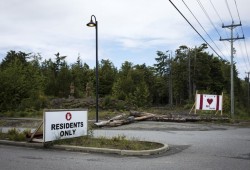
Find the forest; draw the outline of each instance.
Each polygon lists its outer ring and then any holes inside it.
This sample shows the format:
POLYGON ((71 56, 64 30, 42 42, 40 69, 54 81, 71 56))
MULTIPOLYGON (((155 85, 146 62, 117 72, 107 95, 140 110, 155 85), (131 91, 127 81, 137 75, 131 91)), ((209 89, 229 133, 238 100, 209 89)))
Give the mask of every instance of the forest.
MULTIPOLYGON (((144 64, 136 65, 128 61, 124 61, 120 68, 115 67, 111 60, 101 60, 98 67, 99 79, 99 98, 106 106, 112 105, 112 101, 121 101, 124 105, 119 105, 119 109, 127 110, 131 107, 136 108, 144 108, 165 106, 172 107, 182 107, 190 110, 194 102, 196 91, 205 94, 223 94, 223 112, 229 114, 230 112, 230 62, 208 53, 206 44, 202 44, 198 47, 194 48, 190 48, 184 45, 180 46, 173 54, 169 51, 157 51, 155 55, 155 62, 150 67, 144 64)), ((38 111, 49 107, 50 101, 54 99, 69 98, 79 99, 88 98, 95 98, 96 88, 96 81, 95 68, 91 69, 88 64, 82 61, 80 55, 73 65, 66 62, 66 57, 57 52, 53 59, 45 59, 39 54, 29 53, 10 50, 6 55, 0 64, 0 114, 12 111, 20 111, 29 110, 38 111)), ((234 64, 234 73, 235 115, 249 116, 249 80, 246 78, 243 80, 238 77, 237 69, 234 64)))

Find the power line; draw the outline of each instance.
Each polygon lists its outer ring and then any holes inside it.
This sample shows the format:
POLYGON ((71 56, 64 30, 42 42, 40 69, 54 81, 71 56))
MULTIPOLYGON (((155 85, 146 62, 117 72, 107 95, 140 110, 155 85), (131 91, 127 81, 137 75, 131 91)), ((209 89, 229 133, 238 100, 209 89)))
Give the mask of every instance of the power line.
MULTIPOLYGON (((221 36, 218 30, 215 26, 207 11, 204 7, 200 0, 197 0, 198 3, 204 13, 210 22, 214 29, 214 31, 215 29, 219 37, 221 37, 221 36)), ((223 42, 224 46, 229 50, 226 44, 224 43, 226 42, 223 42)), ((222 50, 219 50, 225 58, 226 58, 225 55, 220 51, 222 50)))
POLYGON ((232 15, 231 11, 229 7, 228 1, 226 0, 225 0, 227 8, 230 14, 232 21, 233 22, 234 21, 232 15))
MULTIPOLYGON (((238 16, 240 23, 241 21, 238 8, 236 1, 237 0, 234 0, 237 11, 238 16)), ((242 27, 241 26, 241 28, 242 28, 242 27)), ((243 31, 242 32, 243 34, 243 31)))
MULTIPOLYGON (((244 56, 243 58, 243 52, 242 47, 239 41, 238 42, 239 46, 241 51, 242 57, 244 61, 246 68, 249 68, 247 66, 247 62, 246 61, 244 56)), ((245 71, 247 71, 246 69, 245 71)))
POLYGON ((171 0, 169 0, 170 2, 181 15, 188 23, 196 32, 203 40, 217 55, 218 57, 224 60, 213 48, 204 38, 194 27, 188 20, 181 12, 175 5, 171 0))
POLYGON ((249 65, 250 65, 249 57, 247 48, 245 39, 244 38, 244 43, 246 52, 249 65))
MULTIPOLYGON (((247 64, 249 63, 249 68, 250 66, 249 58, 246 46, 246 42, 245 39, 244 39, 246 54, 246 56, 243 53, 243 49, 241 45, 241 42, 238 41, 242 55, 242 57, 246 66, 246 70, 248 68, 247 64), (246 61, 245 57, 246 58, 248 59, 246 61)), ((210 2, 215 12, 219 18, 223 26, 223 22, 221 16, 220 16, 218 11, 215 7, 215 6, 212 2, 211 0, 210 1, 210 2)), ((234 1, 236 8, 238 16, 240 23, 241 23, 241 20, 239 12, 238 7, 236 0, 234 0, 234 1)), ((225 1, 228 10, 233 21, 233 19, 232 14, 229 7, 228 1, 225 1)), ((241 32, 242 32, 244 38, 244 35, 243 27, 241 24, 240 28, 241 28, 241 32)), ((227 37, 229 37, 228 34, 228 32, 226 32, 227 37)), ((225 44, 225 43, 223 40, 224 45, 228 48, 225 44)), ((238 35, 237 29, 236 32, 238 35)))
MULTIPOLYGON (((219 14, 217 10, 211 0, 210 0, 210 4, 211 4, 214 10, 221 22, 221 25, 223 25, 223 23, 222 19, 219 14)), ((229 48, 223 40, 224 47, 225 46, 226 47, 228 51, 230 51, 229 48)), ((227 37, 229 37, 228 33, 226 32, 228 31, 223 31, 225 32, 227 37)))
POLYGON ((223 22, 218 12, 213 4, 211 0, 210 1, 211 5, 212 5, 214 10, 219 18, 221 22, 222 24, 223 22))
POLYGON ((227 58, 225 56, 218 47, 217 45, 212 39, 205 29, 194 14, 190 9, 186 3, 185 4, 184 0, 182 0, 182 1, 187 8, 193 16, 195 19, 199 24, 204 31, 213 43, 224 57, 227 58))
POLYGON ((206 15, 209 20, 211 24, 214 28, 219 36, 221 36, 219 33, 219 32, 212 21, 208 14, 206 10, 200 1, 201 0, 197 0, 197 1, 199 5, 203 11, 205 15, 206 15))
MULTIPOLYGON (((244 38, 244 42, 246 53, 247 58, 246 56, 247 59, 250 67, 250 62, 248 53, 246 45, 246 42, 244 38)), ((237 2, 236 4, 236 0, 234 0, 237 12, 240 23, 241 23, 241 20, 239 12, 237 2)), ((241 30, 244 37, 244 35, 243 26, 241 24, 241 30)), ((244 60, 245 60, 245 59, 244 58, 244 60)), ((247 68, 248 68, 248 67, 247 66, 247 68)))

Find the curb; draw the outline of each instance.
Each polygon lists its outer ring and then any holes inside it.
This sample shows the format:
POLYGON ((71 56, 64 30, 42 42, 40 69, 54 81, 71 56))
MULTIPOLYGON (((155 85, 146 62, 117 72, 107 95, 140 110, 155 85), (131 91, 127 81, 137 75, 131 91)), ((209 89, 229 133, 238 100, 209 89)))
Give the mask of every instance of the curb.
MULTIPOLYGON (((64 145, 55 145, 48 148, 55 149, 70 151, 87 152, 97 153, 114 154, 116 154, 124 156, 143 156, 160 154, 169 150, 169 146, 167 144, 163 144, 164 146, 160 148, 151 150, 142 150, 138 151, 134 150, 123 150, 115 149, 103 148, 85 147, 76 146, 64 145)), ((36 143, 20 142, 4 140, 0 140, 0 144, 6 145, 17 146, 29 147, 36 148, 44 148, 44 145, 41 143, 36 143)))
POLYGON ((52 147, 52 148, 64 150, 76 151, 89 152, 99 153, 116 154, 126 156, 142 156, 151 155, 160 154, 169 150, 169 146, 167 144, 163 144, 164 146, 160 148, 151 150, 138 150, 140 151, 134 150, 125 150, 115 149, 103 148, 85 147, 76 146, 62 145, 56 145, 52 147))
POLYGON ((44 147, 42 143, 35 143, 21 142, 14 141, 4 140, 0 140, 0 144, 6 145, 17 146, 29 147, 36 148, 40 148, 44 147))

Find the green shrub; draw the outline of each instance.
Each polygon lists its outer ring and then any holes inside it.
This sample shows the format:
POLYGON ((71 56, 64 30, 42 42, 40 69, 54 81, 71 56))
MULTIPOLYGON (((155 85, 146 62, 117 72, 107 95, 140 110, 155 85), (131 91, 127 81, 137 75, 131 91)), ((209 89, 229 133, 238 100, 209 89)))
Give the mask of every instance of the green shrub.
POLYGON ((26 139, 26 134, 31 132, 29 131, 31 130, 26 130, 22 132, 21 133, 18 129, 14 128, 12 129, 10 129, 7 134, 7 138, 10 140, 17 141, 25 141, 26 139))

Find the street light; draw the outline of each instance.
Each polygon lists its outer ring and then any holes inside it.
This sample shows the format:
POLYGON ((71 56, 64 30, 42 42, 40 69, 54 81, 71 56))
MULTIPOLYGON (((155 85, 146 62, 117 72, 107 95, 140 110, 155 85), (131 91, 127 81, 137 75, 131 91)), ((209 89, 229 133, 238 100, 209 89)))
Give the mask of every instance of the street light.
POLYGON ((95 27, 96 29, 96 122, 98 122, 98 100, 99 86, 98 71, 98 23, 94 14, 93 16, 92 14, 90 22, 86 24, 89 27, 95 27), (93 19, 94 17, 94 21, 93 23, 93 19))

